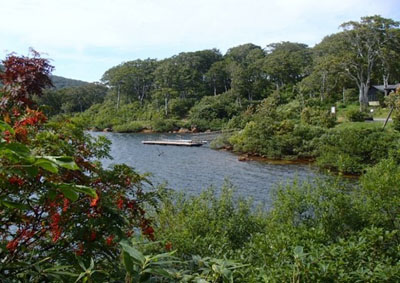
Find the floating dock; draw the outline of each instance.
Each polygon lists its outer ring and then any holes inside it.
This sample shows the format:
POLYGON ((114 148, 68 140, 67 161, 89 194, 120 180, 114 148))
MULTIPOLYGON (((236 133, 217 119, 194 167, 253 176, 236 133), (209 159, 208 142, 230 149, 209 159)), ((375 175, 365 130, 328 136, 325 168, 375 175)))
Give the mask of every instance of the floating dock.
POLYGON ((202 142, 198 142, 190 140, 159 140, 157 141, 142 141, 142 144, 155 145, 163 145, 182 146, 201 146, 207 142, 200 141, 202 142))

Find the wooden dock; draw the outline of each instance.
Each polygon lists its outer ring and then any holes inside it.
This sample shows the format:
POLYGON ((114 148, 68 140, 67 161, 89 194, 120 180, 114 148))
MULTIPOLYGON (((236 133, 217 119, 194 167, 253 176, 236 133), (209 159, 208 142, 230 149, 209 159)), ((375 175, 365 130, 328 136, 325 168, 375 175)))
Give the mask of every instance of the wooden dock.
POLYGON ((206 143, 204 142, 197 142, 190 140, 160 140, 156 141, 142 141, 142 144, 153 145, 163 145, 182 146, 201 146, 206 143))

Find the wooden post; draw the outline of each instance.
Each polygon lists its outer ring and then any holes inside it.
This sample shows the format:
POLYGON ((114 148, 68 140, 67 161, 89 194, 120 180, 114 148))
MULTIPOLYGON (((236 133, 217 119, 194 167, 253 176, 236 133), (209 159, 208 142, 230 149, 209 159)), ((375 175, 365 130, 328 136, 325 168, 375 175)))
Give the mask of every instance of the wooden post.
POLYGON ((383 128, 384 130, 385 128, 385 127, 394 109, 394 107, 391 107, 391 109, 384 123, 383 128))

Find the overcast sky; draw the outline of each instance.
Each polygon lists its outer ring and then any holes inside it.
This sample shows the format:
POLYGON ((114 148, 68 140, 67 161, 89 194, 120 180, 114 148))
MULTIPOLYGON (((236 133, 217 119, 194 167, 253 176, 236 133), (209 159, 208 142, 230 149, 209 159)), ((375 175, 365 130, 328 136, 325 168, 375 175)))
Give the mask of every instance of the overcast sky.
POLYGON ((23 55, 27 54, 29 47, 46 54, 56 68, 54 74, 88 81, 98 81, 107 69, 122 62, 136 59, 155 58, 161 59, 181 52, 217 48, 224 54, 228 48, 250 42, 264 47, 271 42, 290 41, 305 43, 311 46, 317 43, 325 36, 339 31, 338 26, 347 20, 359 20, 362 16, 378 14, 384 17, 400 20, 400 0, 394 0, 224 0, 0 0, 0 58, 13 51, 23 55))

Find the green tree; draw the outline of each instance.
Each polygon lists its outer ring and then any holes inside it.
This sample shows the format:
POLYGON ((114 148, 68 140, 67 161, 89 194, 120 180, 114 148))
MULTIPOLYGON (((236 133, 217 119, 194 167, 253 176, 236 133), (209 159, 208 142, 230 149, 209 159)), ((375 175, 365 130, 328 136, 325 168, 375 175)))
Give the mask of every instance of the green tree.
POLYGON ((82 112, 88 109, 91 105, 103 102, 108 90, 104 85, 100 84, 84 84, 83 86, 71 87, 63 88, 58 90, 50 89, 45 91, 44 95, 36 99, 37 103, 50 115, 53 115, 61 113, 65 113, 82 112))
POLYGON ((344 23, 340 26, 343 30, 343 34, 346 44, 345 52, 337 55, 342 57, 345 70, 352 80, 354 80, 359 90, 359 96, 360 110, 365 110, 368 105, 368 93, 374 69, 378 63, 379 58, 385 58, 384 54, 388 54, 384 50, 386 46, 390 46, 393 39, 391 31, 393 28, 398 27, 399 23, 391 19, 384 18, 376 15, 377 16, 362 17, 360 21, 351 21, 344 23))
POLYGON ((344 46, 345 46, 342 33, 338 33, 324 38, 323 40, 312 49, 313 63, 312 67, 310 67, 310 75, 304 78, 299 85, 301 93, 308 93, 311 98, 319 95, 321 102, 329 98, 338 98, 333 96, 339 93, 343 93, 345 88, 351 87, 351 82, 343 68, 341 58, 337 55, 345 50, 344 46))
POLYGON ((223 60, 225 61, 218 61, 213 64, 207 72, 205 76, 206 80, 206 81, 210 86, 212 89, 214 96, 223 92, 229 91, 227 90, 230 89, 230 78, 229 73, 227 67, 227 61, 223 60))
POLYGON ((299 43, 285 42, 274 43, 267 46, 267 54, 265 58, 264 69, 269 78, 275 85, 277 90, 286 84, 294 84, 300 81, 309 74, 309 68, 312 63, 312 59, 311 52, 307 45, 299 43))
POLYGON ((143 60, 137 59, 139 60, 129 61, 106 71, 102 78, 103 82, 111 87, 112 91, 116 92, 117 100, 117 108, 119 108, 121 99, 121 95, 125 95, 126 99, 130 102, 137 100, 142 104, 145 98, 149 96, 153 87, 154 76, 153 73, 159 63, 154 59, 149 59, 143 60))

